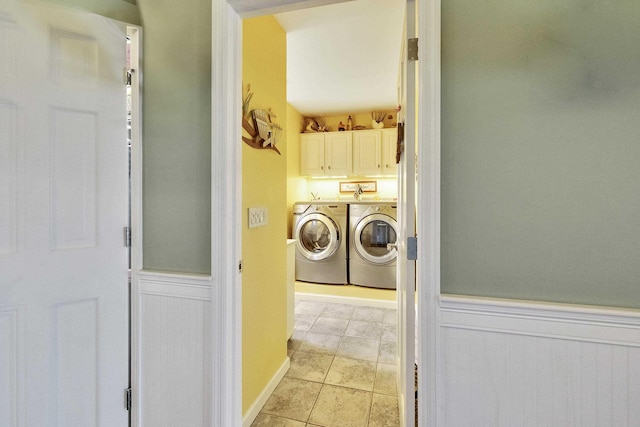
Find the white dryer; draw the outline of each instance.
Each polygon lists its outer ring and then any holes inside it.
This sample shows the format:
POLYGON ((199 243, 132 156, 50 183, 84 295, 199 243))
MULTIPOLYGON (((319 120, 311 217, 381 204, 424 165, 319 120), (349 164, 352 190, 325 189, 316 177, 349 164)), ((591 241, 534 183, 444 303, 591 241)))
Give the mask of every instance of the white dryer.
POLYGON ((296 247, 295 278, 300 281, 329 284, 340 284, 344 285, 348 283, 347 272, 347 225, 348 221, 347 212, 347 204, 343 202, 313 201, 315 202, 298 202, 293 205, 293 238, 297 240, 296 247))
POLYGON ((397 202, 388 202, 374 201, 366 202, 351 203, 349 207, 349 231, 350 235, 349 256, 349 283, 355 285, 379 288, 396 289, 396 270, 397 250, 387 244, 395 244, 397 239, 397 202))

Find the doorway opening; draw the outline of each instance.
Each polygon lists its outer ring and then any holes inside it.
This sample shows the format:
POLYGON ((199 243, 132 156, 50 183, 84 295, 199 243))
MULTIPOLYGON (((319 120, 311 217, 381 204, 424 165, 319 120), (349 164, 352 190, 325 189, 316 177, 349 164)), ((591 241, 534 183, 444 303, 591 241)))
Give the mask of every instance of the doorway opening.
MULTIPOLYGON (((251 268, 250 261, 245 254, 246 241, 243 237, 243 283, 248 277, 244 275, 249 273, 249 269, 251 268)), ((303 190, 302 195, 295 198, 287 198, 286 203, 286 207, 287 211, 291 212, 291 207, 295 201, 308 199, 308 191, 303 190)), ((243 95, 248 84, 252 84, 251 88, 253 91, 257 91, 257 86, 252 80, 250 81, 243 76, 244 84, 243 91, 243 95)), ((253 185, 255 177, 247 177, 244 171, 243 173, 243 182, 248 182, 247 187, 245 189, 250 186, 253 185)), ((346 121, 349 110, 345 110, 335 115, 344 115, 344 121, 346 121)), ((291 219, 290 212, 286 222, 287 228, 291 227, 292 220, 291 219)), ((329 180, 325 178, 324 180, 318 181, 319 185, 323 185, 329 182, 329 180)), ((250 233, 257 234, 258 230, 243 230, 243 235, 245 232, 250 233)), ((243 216, 243 223, 246 219, 244 213, 246 208, 251 207, 246 205, 242 208, 243 216)), ((244 324, 251 323, 251 320, 247 320, 246 313, 244 313, 244 324)), ((247 292, 253 292, 247 287, 243 286, 243 291, 246 295, 247 292)), ((297 133, 299 134, 302 129, 302 125, 301 123, 297 126, 297 133)), ((268 217, 274 218, 276 214, 271 210, 268 217)), ((280 240, 284 241, 288 237, 292 237, 285 235, 280 236, 280 240)), ((331 191, 331 195, 335 195, 340 192, 337 190, 331 191)), ((260 153, 265 154, 264 158, 274 153, 260 153)), ((264 105, 260 107, 266 108, 271 107, 271 105, 264 105)), ((292 181, 291 177, 287 176, 287 181, 292 181)), ((396 62, 400 59, 398 58, 391 59, 396 62)), ((347 72, 348 68, 344 68, 343 72, 347 72)), ((370 119, 366 126, 369 127, 370 125, 370 119)), ((280 112, 276 110, 280 117, 282 117, 280 112)), ((244 375, 247 375, 247 369, 245 369, 244 375)), ((290 154, 287 147, 287 156, 290 154)), ((247 307, 243 307, 243 311, 245 311, 247 307)), ((245 326, 245 328, 249 328, 252 326, 245 326)), ((286 107, 288 112, 290 107, 286 107)), ((243 171, 247 168, 243 166, 243 171)), ((336 181, 340 180, 341 178, 337 178, 336 181)), ((297 157, 294 162, 297 163, 297 157)), ((344 177, 342 180, 347 180, 344 177)), ((327 197, 327 194, 322 196, 327 197)), ((393 83, 395 86, 395 79, 393 83)), ((246 190, 242 192, 244 194, 246 190)), ((243 412, 247 412, 244 409, 243 412)), ((263 274, 266 270, 262 272, 263 274)), ((352 319, 347 319, 348 321, 352 319)), ((254 97, 254 101, 256 100, 254 97)), ((243 225, 243 229, 245 228, 243 225)), ((247 351, 246 349, 243 351, 247 351)), ((245 405, 247 404, 245 401, 245 405)), ((244 151, 244 145, 243 148, 244 151)))

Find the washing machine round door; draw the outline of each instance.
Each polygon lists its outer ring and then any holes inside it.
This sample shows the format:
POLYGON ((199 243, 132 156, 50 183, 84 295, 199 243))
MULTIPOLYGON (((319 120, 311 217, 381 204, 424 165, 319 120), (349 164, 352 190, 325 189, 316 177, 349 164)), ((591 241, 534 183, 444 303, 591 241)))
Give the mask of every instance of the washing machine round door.
POLYGON ((304 257, 310 260, 317 261, 331 257, 335 253, 339 246, 340 233, 337 224, 330 218, 320 213, 314 213, 305 216, 300 220, 296 228, 295 233, 297 240, 297 247, 304 257))
POLYGON ((355 227, 354 241, 356 252, 364 259, 374 264, 386 264, 395 260, 397 256, 397 252, 395 248, 390 249, 386 248, 388 243, 396 243, 397 237, 397 223, 392 217, 382 214, 372 214, 360 220, 355 227))

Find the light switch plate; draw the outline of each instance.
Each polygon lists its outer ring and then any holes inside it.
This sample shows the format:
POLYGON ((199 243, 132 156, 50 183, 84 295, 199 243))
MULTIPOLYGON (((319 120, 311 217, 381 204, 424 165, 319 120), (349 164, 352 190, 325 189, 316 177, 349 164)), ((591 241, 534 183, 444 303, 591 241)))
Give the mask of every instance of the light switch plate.
POLYGON ((261 206, 263 207, 250 207, 248 210, 248 228, 254 228, 264 226, 268 224, 268 212, 267 207, 261 206))

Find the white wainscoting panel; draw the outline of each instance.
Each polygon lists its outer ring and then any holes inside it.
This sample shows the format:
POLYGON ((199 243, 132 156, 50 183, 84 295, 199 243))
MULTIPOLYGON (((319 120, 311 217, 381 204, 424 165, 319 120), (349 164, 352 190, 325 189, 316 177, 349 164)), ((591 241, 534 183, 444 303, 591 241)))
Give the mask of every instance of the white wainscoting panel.
POLYGON ((457 426, 559 426, 620 426, 640 426, 640 315, 637 311, 609 310, 597 308, 482 300, 468 298, 442 297, 441 306, 438 403, 438 425, 450 427, 457 426))
POLYGON ((190 276, 155 273, 142 273, 138 282, 139 296, 139 345, 137 359, 139 373, 137 394, 139 414, 139 425, 150 427, 171 427, 180 425, 197 427, 209 425, 211 415, 209 410, 211 395, 210 367, 211 317, 211 280, 207 277, 190 276))

